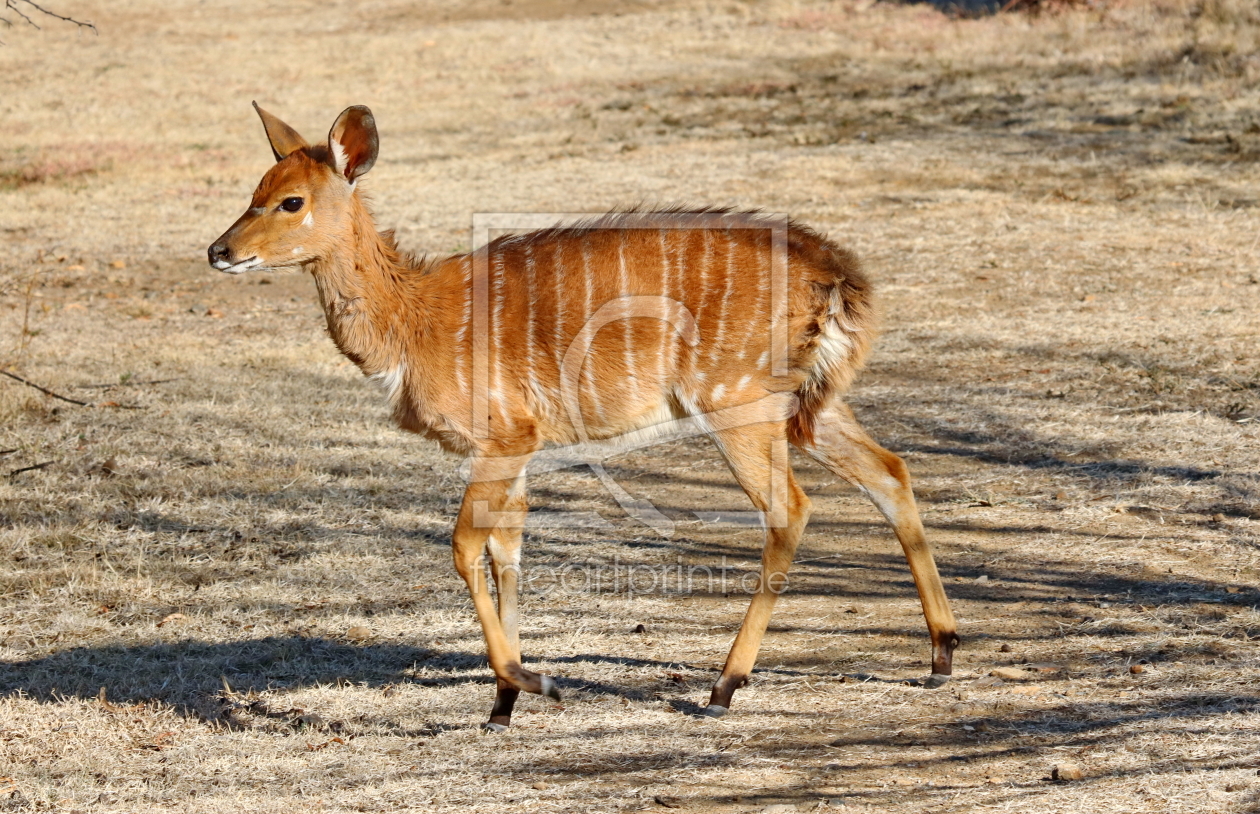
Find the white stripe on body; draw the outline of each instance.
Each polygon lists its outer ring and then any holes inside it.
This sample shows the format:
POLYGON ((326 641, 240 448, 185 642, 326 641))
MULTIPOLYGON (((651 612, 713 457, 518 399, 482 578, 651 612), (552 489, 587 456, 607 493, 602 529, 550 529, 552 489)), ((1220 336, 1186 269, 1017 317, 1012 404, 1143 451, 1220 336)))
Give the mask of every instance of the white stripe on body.
POLYGON ((467 347, 472 305, 472 262, 470 258, 461 264, 464 282, 461 318, 456 331, 455 340, 455 377, 459 394, 469 392, 465 377, 465 367, 471 348, 467 347))
MULTIPOLYGON (((673 378, 672 366, 677 332, 668 328, 668 323, 662 320, 660 339, 657 349, 657 386, 663 388, 668 392, 668 384, 673 378)), ((662 268, 662 297, 667 298, 672 298, 672 271, 667 252, 666 229, 659 230, 662 268)))
MULTIPOLYGON (((627 379, 627 386, 632 388, 632 395, 638 397, 641 387, 636 371, 631 320, 624 317, 621 321, 623 329, 624 345, 623 353, 627 379)), ((620 297, 628 306, 630 293, 629 286, 628 271, 625 258, 624 230, 617 230, 618 240, 618 268, 620 297)))
POLYGON ((758 277, 756 302, 753 309, 745 323, 746 332, 737 358, 744 361, 754 351, 753 342, 758 339, 768 339, 771 327, 768 316, 768 290, 766 286, 766 275, 761 273, 758 277), (764 333, 756 329, 761 323, 763 315, 767 315, 766 329, 764 333), (762 310, 763 294, 767 302, 767 311, 762 310))
POLYGON ((565 270, 562 257, 561 242, 557 240, 553 242, 554 303, 551 316, 554 321, 553 339, 557 376, 556 381, 560 382, 563 365, 563 359, 566 348, 564 340, 565 336, 564 329, 565 323, 564 318, 567 308, 565 300, 564 274, 565 270))
POLYGON ((503 346, 503 313, 505 302, 505 271, 504 254, 501 250, 492 256, 491 269, 493 280, 493 297, 491 307, 491 331, 494 351, 491 372, 491 385, 490 394, 498 405, 504 427, 511 426, 512 421, 507 408, 505 394, 503 390, 503 369, 505 360, 503 346))
MULTIPOLYGON (((713 258, 712 231, 709 227, 704 229, 704 249, 700 271, 700 301, 696 309, 694 317, 698 326, 702 324, 703 315, 706 308, 709 294, 708 287, 708 273, 713 258)), ((695 344, 690 350, 690 360, 694 370, 704 346, 703 340, 695 344)))
POLYGON ((525 247, 525 265, 527 294, 526 299, 526 356, 525 369, 522 373, 527 381, 535 380, 534 358, 535 342, 535 314, 537 307, 535 292, 535 263, 533 253, 533 243, 527 243, 525 247))
MULTIPOLYGON (((592 316, 593 282, 591 272, 589 247, 587 241, 587 236, 582 236, 581 241, 581 252, 585 297, 582 325, 585 326, 592 316)), ((589 376, 590 385, 587 389, 596 415, 602 424, 605 417, 602 405, 598 397, 597 384, 588 364, 589 359, 582 359, 583 367, 582 374, 589 376)), ((581 377, 579 377, 579 393, 581 388, 581 377)))
MULTIPOLYGON (((734 273, 734 261, 735 247, 733 238, 727 234, 727 248, 722 296, 719 306, 718 324, 714 334, 709 355, 710 362, 716 362, 722 349, 722 343, 725 337, 728 303, 730 296, 730 289, 734 273)), ((697 378, 703 378, 699 373, 697 378)))
MULTIPOLYGON (((661 382, 666 387, 678 380, 678 330, 665 330, 665 371, 669 376, 669 383, 661 382)), ((674 297, 674 268, 678 267, 678 282, 682 285, 683 277, 683 253, 679 251, 674 251, 675 263, 665 263, 665 280, 662 286, 665 292, 665 299, 677 302, 682 299, 682 295, 674 297)), ((674 229, 668 233, 672 241, 665 241, 665 248, 669 249, 669 243, 673 242, 676 246, 680 238, 678 229, 674 229)))

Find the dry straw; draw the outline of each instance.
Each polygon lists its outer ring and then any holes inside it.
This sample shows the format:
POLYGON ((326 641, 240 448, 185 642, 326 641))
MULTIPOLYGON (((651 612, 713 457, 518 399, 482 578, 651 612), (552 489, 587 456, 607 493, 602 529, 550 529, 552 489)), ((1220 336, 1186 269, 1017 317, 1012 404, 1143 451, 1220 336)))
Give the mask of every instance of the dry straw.
MULTIPOLYGON (((16 375, 94 407, 61 403, 17 382, 0 383, 0 474, 55 460, 55 465, 0 478, 0 806, 54 811, 497 811, 760 810, 935 811, 1249 811, 1257 806, 1257 478, 1258 92, 1254 3, 1125 2, 963 21, 919 5, 643 3, 623 8, 518 0, 512 4, 249 5, 139 2, 88 7, 100 37, 57 27, 7 31, 0 53, 0 171, 92 158, 92 172, 51 172, 0 188, 3 279, 37 279, 0 293, 0 350, 16 375), (936 693, 902 683, 924 673, 922 622, 894 541, 865 499, 801 462, 817 510, 752 683, 723 721, 694 720, 746 602, 714 593, 559 592, 524 597, 526 659, 563 678, 564 706, 529 698, 506 737, 479 736, 489 692, 479 633, 448 559, 459 463, 388 427, 385 407, 328 343, 310 281, 299 276, 227 279, 204 267, 203 247, 237 215, 270 157, 247 103, 252 97, 313 128, 350 103, 370 103, 383 129, 375 209, 408 249, 465 249, 473 211, 597 211, 640 199, 758 206, 799 216, 859 252, 880 289, 885 332, 851 399, 864 424, 907 459, 965 639, 956 681, 936 693)), ((583 471, 545 473, 530 484, 538 507, 603 515, 607 527, 528 531, 529 566, 625 561, 648 567, 757 563, 758 532, 705 527, 693 512, 746 509, 745 500, 705 443, 678 442, 608 462, 619 483, 681 523, 671 541, 630 522, 583 471)))

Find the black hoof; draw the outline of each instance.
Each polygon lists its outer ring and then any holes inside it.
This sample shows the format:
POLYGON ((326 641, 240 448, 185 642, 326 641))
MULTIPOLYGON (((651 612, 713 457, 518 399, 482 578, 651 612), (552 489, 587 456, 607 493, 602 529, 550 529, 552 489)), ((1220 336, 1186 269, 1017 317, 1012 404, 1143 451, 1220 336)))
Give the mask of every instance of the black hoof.
POLYGON ((923 681, 922 686, 928 689, 934 689, 944 686, 949 680, 951 676, 938 673, 933 673, 923 681))
POLYGON ((711 704, 699 711, 699 716, 713 718, 721 718, 728 712, 728 708, 723 706, 711 704))
POLYGON ((483 732, 497 734, 505 733, 509 728, 507 725, 489 722, 481 724, 480 728, 483 732))
POLYGON ((523 669, 518 663, 510 662, 506 667, 506 675, 500 677, 505 683, 516 690, 539 694, 560 701, 560 695, 554 679, 547 675, 523 669))
POLYGON ((554 680, 551 676, 545 675, 540 675, 540 687, 539 694, 557 701, 561 701, 561 696, 554 680))

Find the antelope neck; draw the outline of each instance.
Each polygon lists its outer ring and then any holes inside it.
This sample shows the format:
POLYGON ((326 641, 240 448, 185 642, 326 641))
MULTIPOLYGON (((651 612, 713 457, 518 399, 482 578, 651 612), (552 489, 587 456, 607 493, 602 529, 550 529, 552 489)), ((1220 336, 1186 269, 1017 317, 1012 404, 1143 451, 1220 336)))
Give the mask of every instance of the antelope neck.
POLYGON ((350 239, 333 241, 338 248, 310 265, 331 336, 338 348, 368 376, 386 375, 398 369, 403 361, 406 340, 395 328, 401 323, 415 325, 417 317, 423 322, 423 302, 404 281, 405 270, 398 254, 377 232, 372 216, 355 193, 351 200, 350 215, 346 228, 350 239), (417 312, 403 317, 403 311, 417 312))

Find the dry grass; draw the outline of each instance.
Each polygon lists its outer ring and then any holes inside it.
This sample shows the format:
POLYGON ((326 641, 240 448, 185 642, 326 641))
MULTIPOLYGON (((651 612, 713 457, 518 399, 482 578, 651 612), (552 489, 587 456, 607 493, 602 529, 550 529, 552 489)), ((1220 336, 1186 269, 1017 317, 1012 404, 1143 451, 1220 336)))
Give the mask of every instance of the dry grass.
MULTIPOLYGON (((1256 811, 1260 806, 1258 525, 1260 510, 1257 212, 1260 76, 1253 2, 1131 2, 1053 13, 958 21, 921 5, 647 2, 613 8, 544 0, 466 3, 83 3, 59 9, 97 23, 101 35, 11 30, 0 53, 0 357, 56 391, 105 406, 76 408, 0 382, 0 778, 0 807, 54 811, 167 811, 620 810, 759 811, 773 804, 852 811, 1256 811), (857 249, 880 284, 887 331, 851 400, 874 433, 908 459, 966 642, 955 683, 933 693, 903 683, 925 672, 926 639, 905 568, 869 503, 801 462, 817 511, 752 684, 723 721, 693 720, 744 609, 742 597, 585 591, 525 597, 526 651, 563 679, 564 706, 527 698, 510 735, 478 736, 492 693, 479 634, 445 547, 459 488, 456 462, 388 427, 384 405, 328 343, 309 280, 298 277, 224 278, 205 268, 203 248, 238 215, 270 156, 248 103, 254 98, 314 137, 349 103, 371 104, 382 127, 383 155, 370 181, 381 219, 410 247, 446 252, 466 245, 472 211, 597 211, 640 200, 756 205, 801 216, 857 249), (1079 782, 1050 782, 1051 767, 1071 761, 1084 770, 1079 782), (991 670, 1024 664, 1025 680, 995 680, 991 670)), ((591 478, 574 470, 534 481, 536 506, 602 513, 609 529, 537 529, 526 536, 529 567, 603 563, 753 566, 759 535, 687 522, 691 511, 745 507, 719 460, 704 444, 679 443, 616 460, 620 482, 683 521, 671 542, 625 520, 591 478)))

